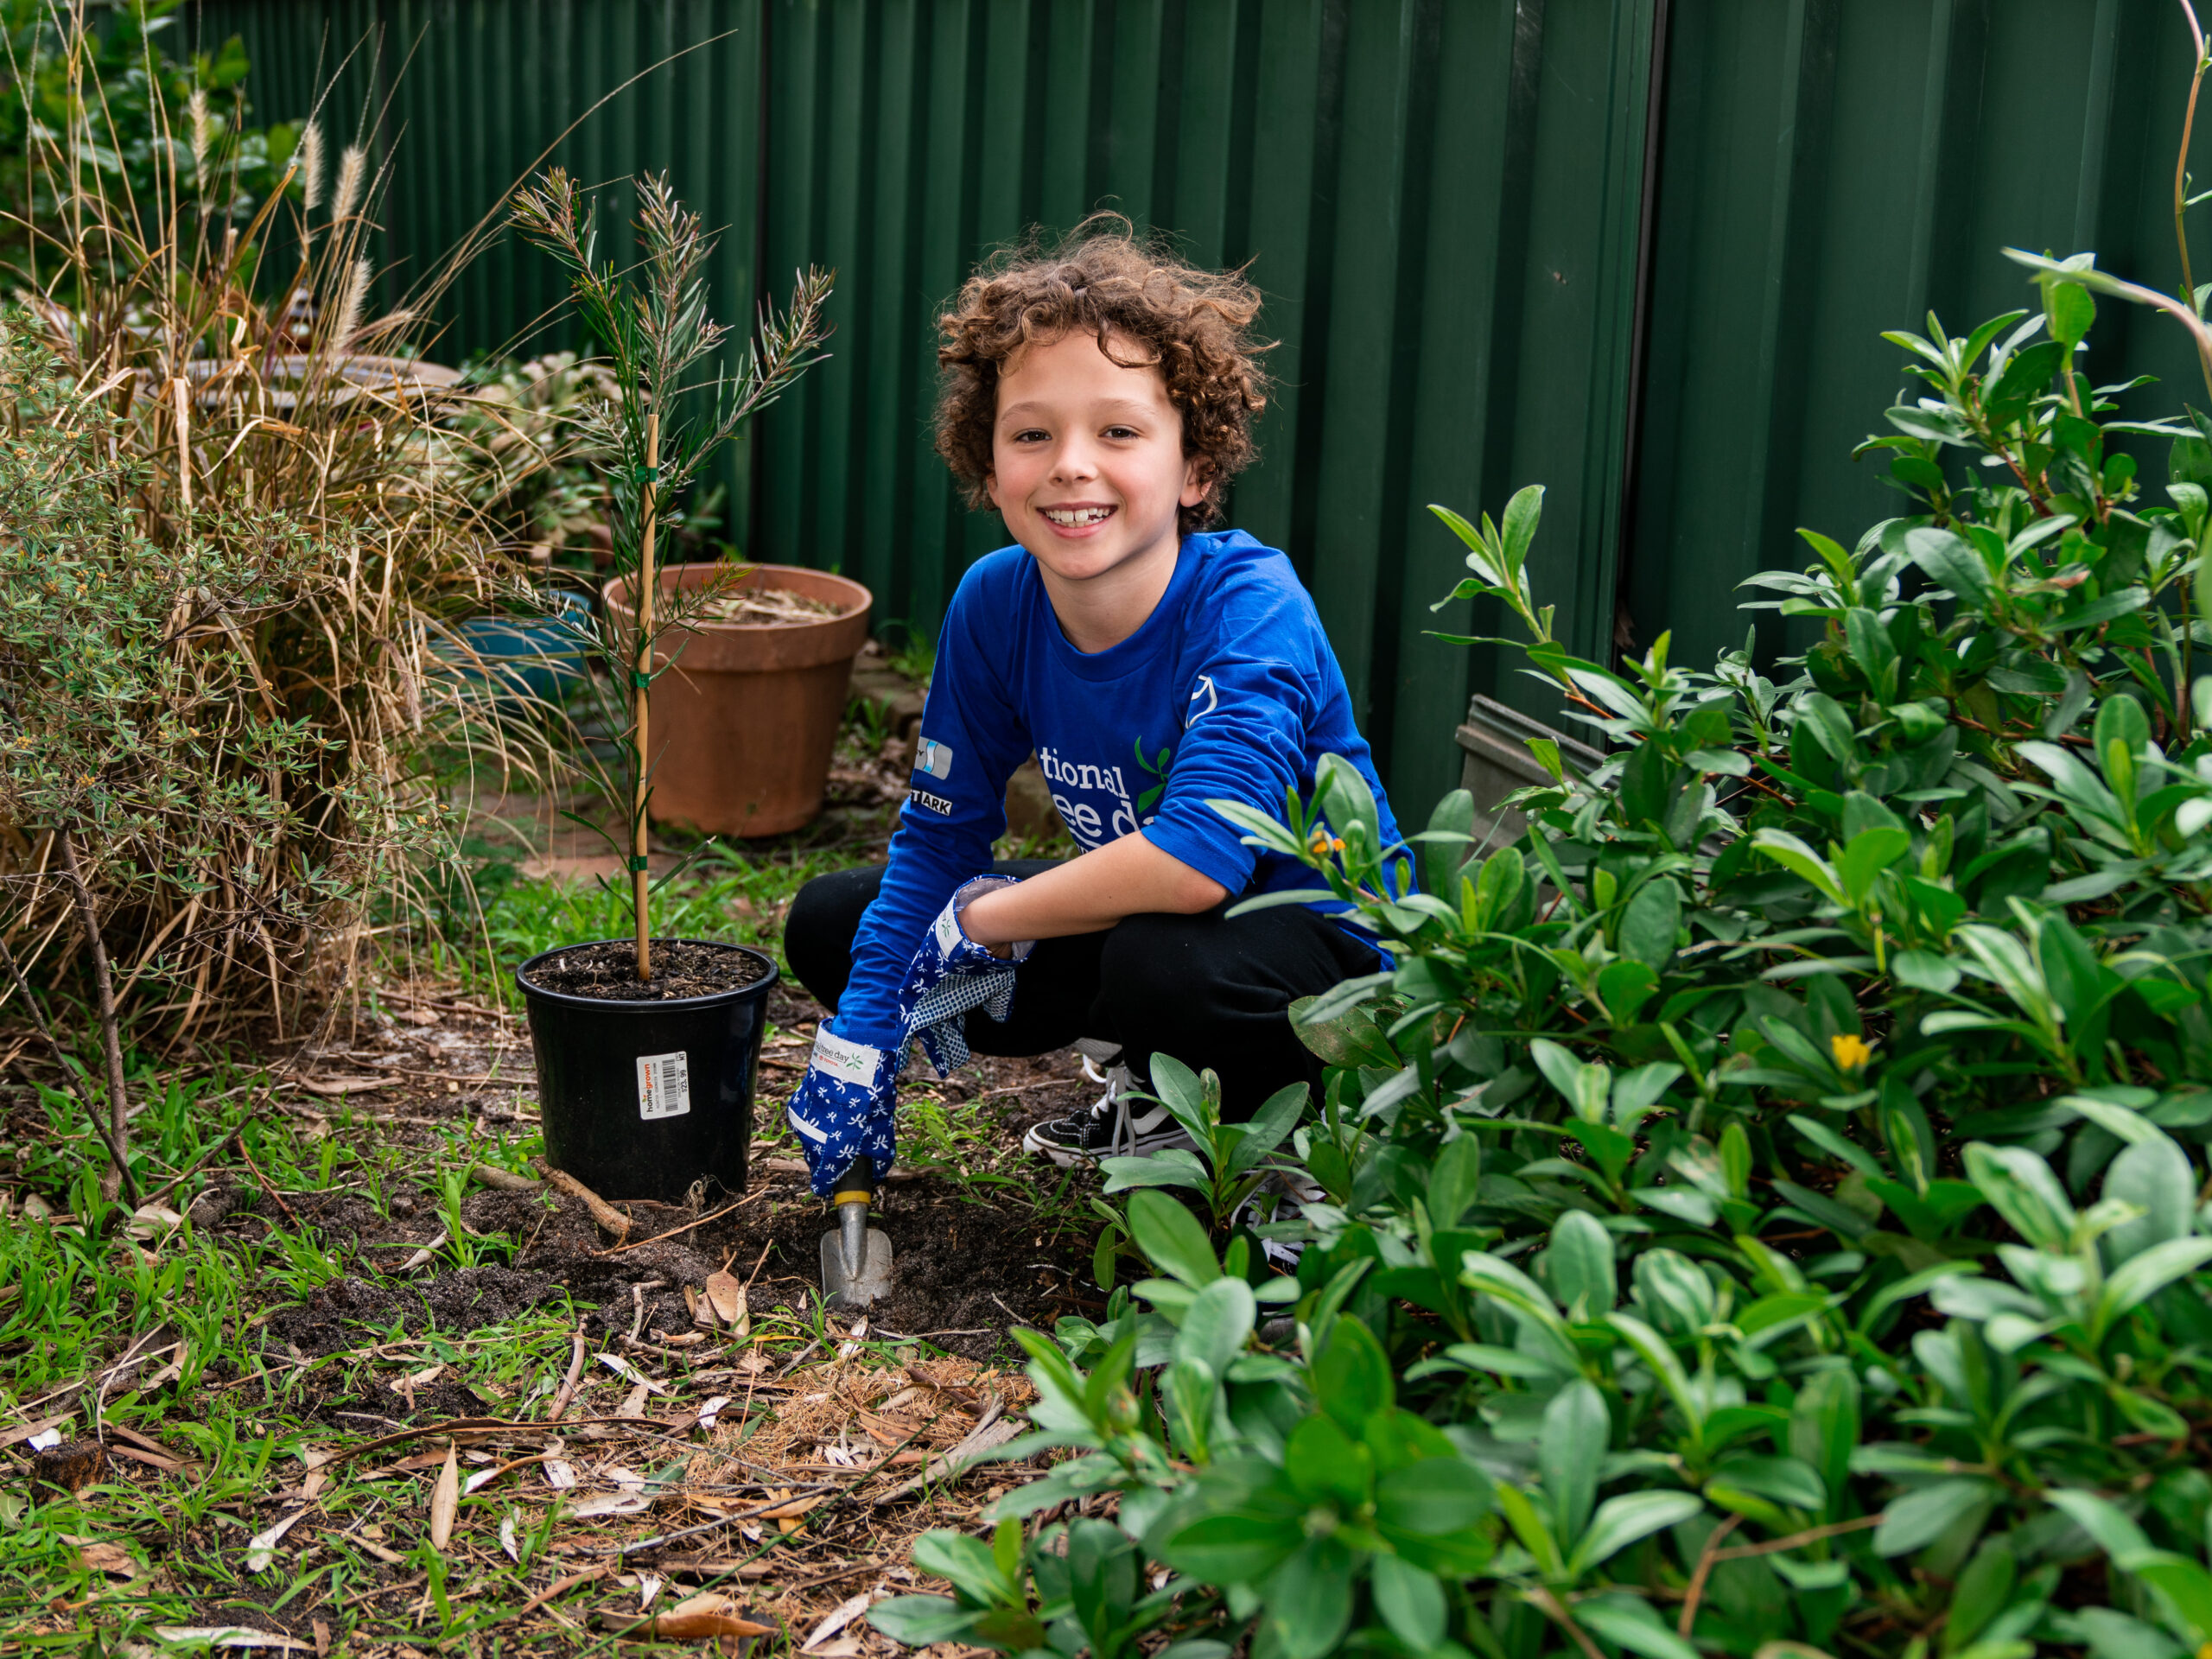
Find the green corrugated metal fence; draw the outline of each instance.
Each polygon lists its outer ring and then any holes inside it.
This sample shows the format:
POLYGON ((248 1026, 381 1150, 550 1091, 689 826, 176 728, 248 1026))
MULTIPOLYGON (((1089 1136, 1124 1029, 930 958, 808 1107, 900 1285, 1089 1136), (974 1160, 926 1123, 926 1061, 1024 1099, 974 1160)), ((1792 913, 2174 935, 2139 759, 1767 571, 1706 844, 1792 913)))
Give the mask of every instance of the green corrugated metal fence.
MULTIPOLYGON (((2163 285, 2177 279, 2165 196, 2190 60, 2183 24, 2167 0, 200 0, 200 36, 245 35, 261 117, 297 118, 326 84, 330 129, 372 130, 392 169, 386 257, 404 277, 425 270, 594 100, 645 70, 554 152, 588 182, 659 167, 723 234, 715 296, 723 315, 743 316, 808 262, 836 267, 835 357, 764 420, 730 473, 732 534, 755 557, 842 568, 876 589, 880 615, 931 630, 967 562, 1003 540, 996 519, 964 512, 928 444, 935 314, 981 253, 1036 225, 1062 229, 1102 205, 1176 234, 1196 260, 1249 265, 1265 293, 1278 389, 1232 518, 1291 554, 1319 601, 1402 814, 1418 817, 1458 776, 1452 732, 1474 690, 1553 716, 1548 697, 1498 659, 1425 639, 1426 629, 1466 630, 1466 606, 1427 610, 1461 574, 1459 547, 1421 504, 1496 508, 1522 481, 1548 486, 1536 582, 1586 655, 1671 627, 1690 660, 1744 637, 1732 584, 1791 551, 1800 523, 1848 537, 1890 508, 1875 466, 1848 458, 1900 385, 1900 354, 1875 336, 1936 308, 1954 327, 2028 299, 1999 245, 2100 250, 2103 263, 2163 285)), ((550 263, 506 241, 473 263, 447 306, 449 357, 524 340, 560 299, 550 263)), ((2185 392, 2190 362, 2171 323, 2139 315, 2100 327, 2100 378, 2151 371, 2185 392)))

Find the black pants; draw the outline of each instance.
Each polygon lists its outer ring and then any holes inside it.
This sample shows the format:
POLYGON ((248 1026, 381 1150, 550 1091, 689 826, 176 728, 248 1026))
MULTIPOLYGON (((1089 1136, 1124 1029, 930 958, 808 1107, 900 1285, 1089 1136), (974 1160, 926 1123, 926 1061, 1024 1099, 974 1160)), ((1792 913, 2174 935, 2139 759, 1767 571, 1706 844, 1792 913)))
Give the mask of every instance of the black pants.
MULTIPOLYGON (((1288 1002, 1382 966, 1378 954, 1324 916, 1301 906, 1282 906, 1230 919, 1228 902, 1202 914, 1135 914, 1105 931, 1040 941, 1019 971, 1010 1017, 1001 1024, 979 1008, 966 1018, 970 1050, 992 1056, 1031 1056, 1067 1046, 1080 1037, 1120 1042, 1140 1079, 1154 1053, 1168 1054, 1196 1071, 1211 1067, 1222 1077, 1224 1116, 1242 1121, 1278 1089, 1302 1080, 1319 1086, 1321 1064, 1300 1041, 1287 1017, 1288 1002)), ((881 886, 883 866, 842 871, 811 880, 797 895, 785 925, 785 954, 798 978, 819 1001, 835 1011, 849 976, 851 944, 862 916, 881 886)), ((1053 861, 997 861, 995 873, 1026 877, 1052 868, 1053 861)))

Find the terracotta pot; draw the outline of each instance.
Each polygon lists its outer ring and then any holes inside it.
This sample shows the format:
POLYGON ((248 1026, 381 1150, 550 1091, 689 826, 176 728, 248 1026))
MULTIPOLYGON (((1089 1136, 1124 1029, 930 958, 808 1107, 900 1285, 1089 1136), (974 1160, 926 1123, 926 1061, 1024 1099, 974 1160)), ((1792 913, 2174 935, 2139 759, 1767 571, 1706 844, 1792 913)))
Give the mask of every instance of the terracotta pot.
MULTIPOLYGON (((781 589, 839 607, 838 614, 817 621, 774 626, 706 622, 667 631, 658 642, 656 664, 674 666, 654 680, 647 747, 654 766, 650 814, 654 820, 739 837, 766 836, 800 828, 818 816, 855 658, 868 635, 873 598, 866 588, 845 578, 798 567, 756 564, 734 587, 781 589)), ((657 573, 663 594, 702 586, 725 569, 715 563, 674 565, 657 573)), ((625 582, 608 582, 604 594, 611 614, 626 629, 632 614, 625 582)))

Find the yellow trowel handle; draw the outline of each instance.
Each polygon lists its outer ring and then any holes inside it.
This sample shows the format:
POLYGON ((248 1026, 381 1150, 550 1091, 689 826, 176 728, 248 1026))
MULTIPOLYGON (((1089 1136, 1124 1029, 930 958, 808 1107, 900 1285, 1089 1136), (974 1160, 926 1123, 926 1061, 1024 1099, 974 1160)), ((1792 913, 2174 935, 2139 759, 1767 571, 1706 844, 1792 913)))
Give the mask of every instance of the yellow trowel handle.
POLYGON ((834 1205, 871 1205, 876 1185, 872 1158, 866 1154, 855 1159, 844 1174, 838 1179, 832 1199, 834 1205))
POLYGON ((859 1155, 838 1181, 831 1200, 837 1206, 838 1236, 842 1263, 848 1282, 859 1281, 866 1266, 869 1211, 874 1188, 874 1172, 871 1156, 859 1155))

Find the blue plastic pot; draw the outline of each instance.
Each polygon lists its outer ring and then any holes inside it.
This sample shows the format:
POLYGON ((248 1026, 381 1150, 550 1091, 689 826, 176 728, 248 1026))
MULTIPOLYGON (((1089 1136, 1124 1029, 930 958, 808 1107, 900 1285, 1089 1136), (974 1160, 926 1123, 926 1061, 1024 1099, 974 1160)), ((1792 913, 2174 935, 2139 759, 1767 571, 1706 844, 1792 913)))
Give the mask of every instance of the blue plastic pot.
POLYGON ((442 645, 435 652, 467 683, 488 688, 493 702, 512 706, 529 700, 556 704, 586 677, 586 655, 596 632, 590 600, 582 594, 556 589, 546 595, 554 614, 541 618, 486 616, 465 620, 453 629, 458 645, 442 645))

